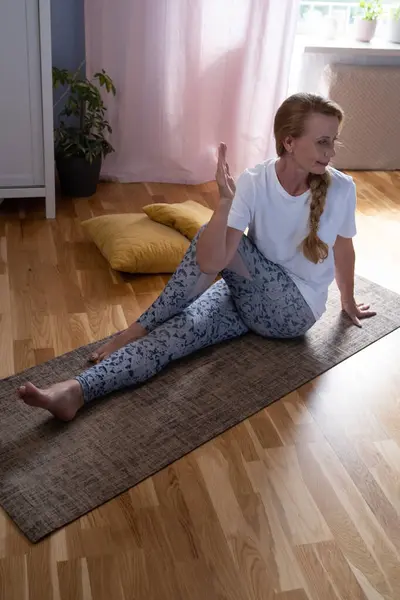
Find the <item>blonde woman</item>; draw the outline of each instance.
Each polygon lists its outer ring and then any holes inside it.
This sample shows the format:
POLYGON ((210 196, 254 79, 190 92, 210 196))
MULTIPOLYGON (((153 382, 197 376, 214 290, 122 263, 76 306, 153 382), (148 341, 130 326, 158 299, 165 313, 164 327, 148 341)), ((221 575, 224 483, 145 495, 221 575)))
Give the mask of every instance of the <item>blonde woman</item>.
POLYGON ((334 147, 343 118, 342 109, 332 102, 314 95, 296 94, 283 102, 276 114, 274 126, 277 156, 243 172, 235 185, 226 162, 226 146, 220 144, 216 179, 219 187, 220 203, 209 223, 199 231, 178 268, 157 300, 137 321, 98 350, 92 358, 96 364, 75 378, 42 391, 29 382, 19 389, 19 396, 29 405, 45 409, 61 420, 71 421, 82 406, 113 391, 145 381, 171 362, 207 346, 241 336, 250 331, 269 338, 291 338, 304 335, 324 313, 330 284, 336 278, 341 295, 342 307, 356 326, 361 326, 360 320, 376 314, 366 305, 357 303, 354 297, 354 275, 355 255, 352 239, 355 235, 356 188, 352 178, 330 167, 329 163, 335 153, 334 147), (223 278, 212 284, 217 273, 223 278))

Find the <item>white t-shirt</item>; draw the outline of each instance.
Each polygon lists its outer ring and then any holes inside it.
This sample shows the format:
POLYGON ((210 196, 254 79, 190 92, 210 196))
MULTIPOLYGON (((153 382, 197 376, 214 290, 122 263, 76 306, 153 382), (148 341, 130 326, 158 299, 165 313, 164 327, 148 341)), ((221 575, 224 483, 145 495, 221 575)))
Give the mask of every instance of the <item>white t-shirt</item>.
POLYGON ((299 196, 291 196, 280 183, 276 173, 276 159, 271 159, 242 172, 236 183, 236 192, 228 219, 228 226, 243 231, 248 227, 248 236, 266 258, 282 267, 296 284, 317 320, 325 310, 329 287, 335 276, 333 248, 337 235, 351 239, 356 233, 355 213, 356 205, 356 189, 352 178, 330 167, 331 183, 328 189, 325 208, 320 220, 318 235, 329 247, 329 255, 323 263, 315 264, 305 258, 300 247, 309 231, 310 190, 299 196))

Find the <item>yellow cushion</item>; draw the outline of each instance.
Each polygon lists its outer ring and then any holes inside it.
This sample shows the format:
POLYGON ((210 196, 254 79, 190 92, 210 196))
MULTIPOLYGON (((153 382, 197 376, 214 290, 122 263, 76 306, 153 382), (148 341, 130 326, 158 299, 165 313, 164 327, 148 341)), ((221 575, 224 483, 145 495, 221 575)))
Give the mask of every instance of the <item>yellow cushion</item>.
POLYGON ((114 270, 132 273, 173 273, 181 261, 189 245, 189 241, 175 230, 153 221, 143 214, 114 214, 95 217, 82 223, 83 227, 114 270))
POLYGON ((213 213, 212 210, 194 201, 189 200, 182 203, 175 203, 171 204, 165 203, 157 203, 145 206, 143 210, 148 216, 152 220, 165 225, 178 231, 190 240, 194 238, 200 227, 209 221, 213 213))

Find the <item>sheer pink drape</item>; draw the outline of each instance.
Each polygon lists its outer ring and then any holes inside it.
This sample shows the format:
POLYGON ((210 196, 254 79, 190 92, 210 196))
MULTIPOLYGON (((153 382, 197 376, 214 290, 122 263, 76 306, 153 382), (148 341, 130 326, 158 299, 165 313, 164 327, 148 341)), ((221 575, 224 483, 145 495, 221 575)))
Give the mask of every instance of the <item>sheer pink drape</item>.
POLYGON ((114 101, 107 98, 110 120, 114 129, 111 141, 117 151, 107 158, 103 166, 103 176, 125 182, 141 181, 191 183, 205 182, 214 178, 216 149, 220 139, 228 143, 228 156, 233 174, 237 175, 244 169, 274 154, 272 128, 274 112, 287 93, 288 82, 298 9, 298 0, 85 0, 87 71, 89 75, 104 67, 114 80, 118 93, 114 101))

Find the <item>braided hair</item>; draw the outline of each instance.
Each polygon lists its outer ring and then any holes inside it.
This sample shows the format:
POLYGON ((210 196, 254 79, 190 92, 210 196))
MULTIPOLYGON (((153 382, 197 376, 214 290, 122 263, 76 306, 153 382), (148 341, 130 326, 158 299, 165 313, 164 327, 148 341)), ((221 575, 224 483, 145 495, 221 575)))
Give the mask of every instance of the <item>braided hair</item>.
MULTIPOLYGON (((284 146, 284 140, 290 136, 294 138, 299 137, 304 133, 305 123, 308 117, 313 114, 320 114, 337 117, 340 125, 344 117, 342 109, 334 102, 317 95, 300 93, 291 96, 283 102, 276 114, 274 124, 274 132, 276 143, 276 151, 280 158, 287 152, 284 146)), ((309 233, 301 244, 302 252, 307 259, 316 264, 325 260, 328 255, 328 245, 318 237, 319 222, 325 207, 327 193, 331 180, 330 173, 326 171, 323 175, 309 173, 308 180, 311 196, 309 222, 309 233)))

